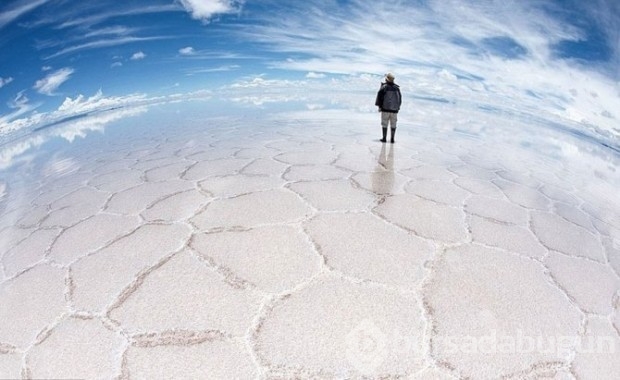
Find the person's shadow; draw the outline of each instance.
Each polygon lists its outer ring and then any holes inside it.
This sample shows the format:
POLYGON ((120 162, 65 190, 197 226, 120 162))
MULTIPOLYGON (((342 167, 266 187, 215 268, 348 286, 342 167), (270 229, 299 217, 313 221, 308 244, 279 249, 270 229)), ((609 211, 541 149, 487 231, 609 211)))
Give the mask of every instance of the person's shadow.
POLYGON ((381 150, 377 160, 377 165, 371 175, 371 180, 372 190, 375 194, 382 195, 390 195, 393 189, 395 176, 394 171, 394 144, 389 144, 390 148, 386 155, 386 144, 382 144, 381 150))

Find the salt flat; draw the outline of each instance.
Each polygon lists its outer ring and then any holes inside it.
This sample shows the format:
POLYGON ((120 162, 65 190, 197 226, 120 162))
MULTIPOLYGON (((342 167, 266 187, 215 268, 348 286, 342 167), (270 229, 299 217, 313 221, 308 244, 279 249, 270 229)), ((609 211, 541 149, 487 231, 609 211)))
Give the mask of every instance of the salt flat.
POLYGON ((525 124, 476 138, 405 121, 400 126, 396 144, 379 144, 379 126, 372 117, 347 119, 309 112, 281 117, 170 120, 187 124, 176 128, 127 128, 72 143, 67 149, 39 156, 26 176, 7 171, 0 226, 0 378, 267 378, 332 378, 491 379, 500 378, 615 379, 620 377, 620 206, 618 196, 617 155, 563 135, 527 133, 525 124))

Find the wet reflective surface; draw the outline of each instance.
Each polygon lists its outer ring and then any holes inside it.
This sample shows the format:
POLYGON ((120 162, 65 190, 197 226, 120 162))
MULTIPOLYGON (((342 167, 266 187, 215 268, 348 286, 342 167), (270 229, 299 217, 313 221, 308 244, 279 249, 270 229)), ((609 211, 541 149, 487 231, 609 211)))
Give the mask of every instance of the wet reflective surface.
POLYGON ((620 374, 620 180, 618 151, 558 124, 489 110, 445 112, 445 103, 429 101, 422 119, 412 112, 401 116, 395 144, 380 144, 379 114, 346 109, 315 109, 292 104, 283 109, 239 105, 233 113, 208 100, 114 109, 49 125, 3 145, 1 150, 0 285, 0 374, 11 377, 153 378, 164 372, 172 377, 201 377, 207 371, 223 378, 341 378, 403 376, 415 378, 501 377, 598 378, 620 374))

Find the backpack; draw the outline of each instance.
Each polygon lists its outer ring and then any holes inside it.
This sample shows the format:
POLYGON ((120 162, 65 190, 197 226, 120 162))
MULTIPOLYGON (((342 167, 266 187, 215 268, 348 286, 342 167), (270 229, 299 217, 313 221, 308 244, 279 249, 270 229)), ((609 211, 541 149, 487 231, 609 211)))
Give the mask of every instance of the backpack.
POLYGON ((398 111, 400 107, 400 95, 398 91, 398 87, 395 86, 385 85, 383 101, 381 108, 386 111, 398 111))

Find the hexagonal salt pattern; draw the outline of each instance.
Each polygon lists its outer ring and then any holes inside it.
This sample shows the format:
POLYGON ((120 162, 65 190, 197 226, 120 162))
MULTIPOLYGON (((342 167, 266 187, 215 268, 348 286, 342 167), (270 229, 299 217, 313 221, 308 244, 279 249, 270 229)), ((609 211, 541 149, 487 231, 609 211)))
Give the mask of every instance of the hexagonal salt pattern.
POLYGON ((362 131, 330 119, 286 121, 228 120, 226 129, 208 128, 209 120, 178 133, 130 131, 132 138, 84 142, 71 160, 77 170, 65 176, 44 175, 33 182, 19 181, 7 187, 0 225, 0 378, 253 378, 276 379, 303 378, 409 378, 413 379, 504 378, 620 378, 620 230, 617 205, 605 205, 587 183, 571 183, 563 169, 590 171, 573 161, 557 166, 558 173, 540 170, 513 147, 499 151, 438 140, 423 128, 402 126, 398 144, 379 144, 370 125, 362 131))

